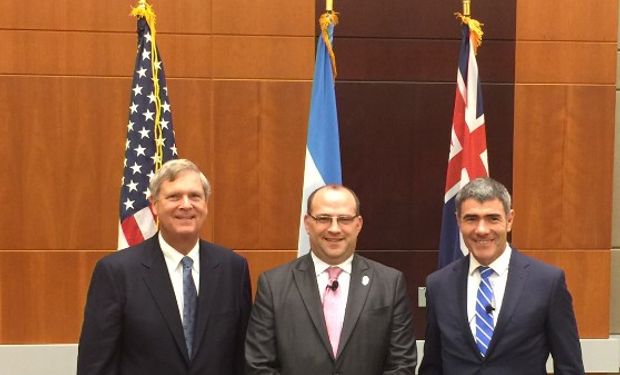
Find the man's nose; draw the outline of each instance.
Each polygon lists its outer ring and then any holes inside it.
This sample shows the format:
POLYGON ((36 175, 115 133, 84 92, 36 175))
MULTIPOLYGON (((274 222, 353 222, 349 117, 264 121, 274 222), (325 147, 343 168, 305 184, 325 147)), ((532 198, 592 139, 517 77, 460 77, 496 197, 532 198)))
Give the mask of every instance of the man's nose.
POLYGON ((182 207, 187 208, 191 207, 191 203, 189 197, 187 195, 183 195, 182 199, 181 204, 182 207))
POLYGON ((484 234, 489 232, 489 228, 485 220, 480 220, 477 225, 476 228, 476 232, 480 234, 484 234))

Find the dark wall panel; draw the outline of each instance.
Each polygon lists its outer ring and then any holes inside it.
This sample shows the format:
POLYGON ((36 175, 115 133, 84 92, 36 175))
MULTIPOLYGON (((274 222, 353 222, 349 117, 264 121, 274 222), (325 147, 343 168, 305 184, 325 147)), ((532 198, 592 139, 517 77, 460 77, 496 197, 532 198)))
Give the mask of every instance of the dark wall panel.
MULTIPOLYGON (((455 86, 451 84, 441 84, 342 82, 337 85, 337 96, 340 118, 342 157, 344 182, 359 194, 365 219, 365 227, 360 236, 359 249, 437 249, 445 183, 445 176, 448 158, 455 86)), ((488 99, 486 112, 487 136, 491 174, 511 188, 512 184, 512 143, 513 93, 511 85, 484 85, 482 89, 488 99)))
MULTIPOLYGON (((441 1, 427 0, 418 1, 400 0, 380 1, 358 0, 339 0, 334 2, 335 11, 341 12, 341 24, 338 32, 343 36, 367 37, 414 38, 437 39, 456 39, 460 38, 454 12, 462 12, 462 0, 441 1)), ((472 2, 472 15, 485 24, 486 36, 492 39, 514 40, 516 18, 514 1, 499 2, 491 0, 477 0, 472 2)), ((318 15, 324 11, 324 2, 318 0, 316 11, 318 15)))

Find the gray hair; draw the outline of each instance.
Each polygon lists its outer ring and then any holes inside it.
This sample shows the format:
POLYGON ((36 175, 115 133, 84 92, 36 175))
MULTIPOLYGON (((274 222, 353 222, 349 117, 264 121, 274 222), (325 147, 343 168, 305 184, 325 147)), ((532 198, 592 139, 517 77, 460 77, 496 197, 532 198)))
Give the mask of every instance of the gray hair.
POLYGON ((160 191, 162 183, 166 181, 174 181, 179 174, 186 171, 196 172, 199 176, 205 195, 205 199, 208 199, 211 193, 211 188, 209 182, 206 177, 193 162, 186 159, 174 159, 166 162, 162 166, 153 176, 150 180, 149 189, 152 199, 156 199, 160 191))
POLYGON ((511 208, 511 197, 505 186, 499 182, 489 177, 475 179, 466 184, 457 194, 455 200, 457 216, 460 216, 462 202, 468 199, 473 199, 479 202, 484 202, 496 199, 500 200, 504 208, 505 214, 508 215, 511 208))
POLYGON ((353 197, 355 201, 355 211, 356 215, 360 215, 360 202, 358 197, 354 191, 347 187, 343 185, 337 184, 329 184, 320 187, 316 189, 308 196, 307 203, 307 213, 311 215, 311 208, 313 200, 315 196, 319 191, 324 189, 335 190, 344 190, 350 192, 353 197))

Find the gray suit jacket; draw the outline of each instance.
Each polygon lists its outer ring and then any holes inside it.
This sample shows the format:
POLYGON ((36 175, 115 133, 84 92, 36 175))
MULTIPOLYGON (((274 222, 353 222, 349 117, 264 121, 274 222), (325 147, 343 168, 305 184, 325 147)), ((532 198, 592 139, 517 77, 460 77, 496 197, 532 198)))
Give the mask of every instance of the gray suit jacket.
POLYGON ((200 241, 200 283, 194 340, 195 344, 192 357, 188 357, 180 315, 169 274, 156 235, 138 245, 106 256, 97 263, 91 280, 78 352, 78 375, 239 375, 243 373, 243 346, 246 326, 251 304, 251 293, 247 261, 232 251, 205 241, 200 241))
POLYGON ((349 294, 337 357, 334 358, 329 342, 321 304, 313 262, 309 254, 287 264, 264 273, 260 277, 255 303, 251 315, 246 338, 246 374, 318 375, 331 374, 351 375, 413 374, 416 366, 416 350, 412 322, 412 312, 403 274, 394 269, 357 255, 353 257, 349 294), (365 276, 369 281, 365 286, 361 281, 365 276))
POLYGON ((550 352, 554 360, 554 374, 559 375, 584 375, 580 345, 571 297, 567 289, 563 271, 521 254, 514 247, 509 264, 509 272, 502 306, 486 357, 481 356, 475 343, 467 318, 467 275, 469 267, 469 256, 455 262, 431 274, 427 280, 427 325, 423 358, 419 371, 420 375, 467 375, 471 374, 510 375, 546 375, 545 364, 550 352))

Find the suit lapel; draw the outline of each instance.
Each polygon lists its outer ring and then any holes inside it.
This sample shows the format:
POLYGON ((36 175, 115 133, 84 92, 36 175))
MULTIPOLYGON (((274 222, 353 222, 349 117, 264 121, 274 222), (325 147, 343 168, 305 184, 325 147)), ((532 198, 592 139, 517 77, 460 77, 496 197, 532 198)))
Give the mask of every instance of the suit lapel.
POLYGON ((208 245, 205 241, 200 241, 200 272, 198 305, 195 330, 194 335, 196 341, 194 345, 194 354, 200 346, 206 329, 210 312, 208 307, 216 305, 215 298, 220 284, 219 261, 212 253, 208 251, 208 245))
POLYGON ((370 268, 368 262, 363 258, 355 254, 352 261, 351 277, 349 287, 349 295, 348 295, 344 321, 338 348, 338 356, 340 356, 350 337, 363 309, 373 282, 374 276, 373 269, 370 268), (367 280, 365 284, 361 280, 367 280))
POLYGON ((294 266, 293 273, 293 277, 301 297, 312 322, 314 325, 326 350, 330 353, 332 352, 328 336, 322 309, 322 305, 318 291, 318 286, 313 262, 309 253, 301 258, 298 263, 294 266))
POLYGON ((146 284, 174 338, 177 345, 187 360, 189 360, 187 352, 184 334, 178 307, 166 264, 158 242, 158 236, 156 235, 146 241, 144 247, 145 255, 142 262, 144 269, 144 273, 143 278, 146 284))
POLYGON ((493 350, 511 318, 517 307, 524 288, 525 282, 527 278, 529 264, 526 260, 517 250, 513 248, 509 265, 509 270, 501 309, 489 348, 487 356, 491 355, 493 350))

